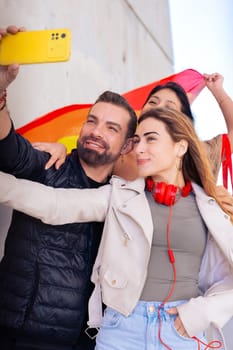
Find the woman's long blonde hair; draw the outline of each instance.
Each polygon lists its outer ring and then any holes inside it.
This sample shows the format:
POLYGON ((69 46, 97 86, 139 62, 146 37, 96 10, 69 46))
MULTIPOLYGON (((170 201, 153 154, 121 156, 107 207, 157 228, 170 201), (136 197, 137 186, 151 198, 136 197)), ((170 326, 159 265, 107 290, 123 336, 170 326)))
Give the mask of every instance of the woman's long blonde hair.
POLYGON ((221 199, 217 196, 215 179, 212 172, 208 157, 202 143, 199 139, 196 133, 192 122, 183 113, 176 110, 159 108, 155 109, 152 109, 142 114, 137 121, 139 125, 144 119, 153 118, 164 123, 167 131, 174 142, 178 142, 185 139, 188 144, 188 150, 184 155, 182 161, 182 170, 185 181, 191 181, 197 184, 203 188, 207 195, 213 197, 219 205, 230 217, 233 223, 233 216, 225 207, 221 199))

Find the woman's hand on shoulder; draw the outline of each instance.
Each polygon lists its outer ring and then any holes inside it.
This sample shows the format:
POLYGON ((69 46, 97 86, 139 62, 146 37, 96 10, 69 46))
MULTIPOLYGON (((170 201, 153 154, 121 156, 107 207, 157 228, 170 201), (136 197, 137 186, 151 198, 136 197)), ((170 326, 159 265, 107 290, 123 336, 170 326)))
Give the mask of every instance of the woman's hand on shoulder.
POLYGON ((59 143, 39 142, 35 142, 31 144, 35 149, 49 153, 51 156, 48 162, 46 163, 45 168, 46 170, 53 166, 54 165, 57 170, 58 170, 65 161, 67 153, 67 149, 66 148, 63 144, 59 143))

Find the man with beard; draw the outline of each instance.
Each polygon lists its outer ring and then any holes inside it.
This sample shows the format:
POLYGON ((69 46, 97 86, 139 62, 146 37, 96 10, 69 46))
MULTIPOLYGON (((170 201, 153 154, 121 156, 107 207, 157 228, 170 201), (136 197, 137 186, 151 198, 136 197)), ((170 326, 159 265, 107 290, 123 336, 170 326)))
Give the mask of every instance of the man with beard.
MULTIPOLYGON (((94 348, 94 341, 86 334, 87 306, 88 300, 92 290, 90 276, 97 252, 103 227, 102 223, 91 222, 87 223, 56 226, 45 225, 41 221, 15 211, 13 215, 6 241, 4 256, 0 265, 0 338, 1 350, 25 349, 68 350, 75 349, 89 350, 94 348)), ((115 162, 121 154, 127 153, 131 148, 131 139, 136 127, 136 114, 122 96, 109 91, 102 93, 90 110, 80 133, 77 149, 73 150, 59 170, 52 168, 46 171, 45 166, 49 158, 48 154, 34 149, 28 141, 16 133, 8 112, 6 104, 6 90, 10 83, 17 77, 19 65, 0 66, 0 170, 13 174, 18 177, 32 180, 55 187, 72 188, 96 188, 107 183, 115 162)), ((19 29, 12 27, 7 30, 15 34, 19 29)), ((0 29, 0 38, 5 35, 6 31, 0 29)))

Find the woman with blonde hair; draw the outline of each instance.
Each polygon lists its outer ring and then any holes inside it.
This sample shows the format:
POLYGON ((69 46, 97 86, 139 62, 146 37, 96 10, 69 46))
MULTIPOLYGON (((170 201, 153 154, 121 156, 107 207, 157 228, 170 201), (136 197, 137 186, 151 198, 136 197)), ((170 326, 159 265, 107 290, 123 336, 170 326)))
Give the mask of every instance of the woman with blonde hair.
POLYGON ((49 224, 64 224, 70 222, 105 221, 102 239, 92 275, 95 288, 89 303, 89 327, 101 327, 96 340, 96 350, 109 350, 132 349, 136 350, 175 349, 183 350, 226 349, 221 329, 233 315, 233 217, 217 195, 215 181, 206 154, 190 120, 177 110, 153 109, 142 114, 134 137, 135 151, 140 178, 134 181, 129 181, 113 176, 110 184, 97 189, 55 189, 24 180, 19 180, 10 175, 0 173, 0 202, 38 218, 49 224), (107 306, 102 317, 101 302, 107 306))

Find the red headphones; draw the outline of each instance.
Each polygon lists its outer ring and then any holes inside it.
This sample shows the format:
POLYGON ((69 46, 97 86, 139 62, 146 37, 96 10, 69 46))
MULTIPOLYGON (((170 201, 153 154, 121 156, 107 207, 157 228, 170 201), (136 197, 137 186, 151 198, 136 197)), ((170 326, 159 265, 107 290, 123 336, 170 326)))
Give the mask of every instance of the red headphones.
POLYGON ((188 196, 192 190, 191 183, 187 182, 185 186, 181 189, 175 185, 169 184, 162 182, 155 183, 151 177, 146 178, 146 189, 151 192, 155 201, 161 204, 168 205, 166 206, 174 205, 176 200, 176 196, 177 192, 180 192, 181 196, 184 197, 188 196))

